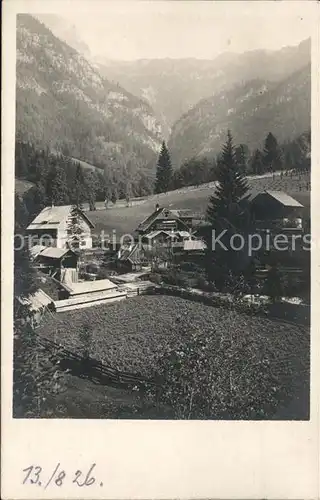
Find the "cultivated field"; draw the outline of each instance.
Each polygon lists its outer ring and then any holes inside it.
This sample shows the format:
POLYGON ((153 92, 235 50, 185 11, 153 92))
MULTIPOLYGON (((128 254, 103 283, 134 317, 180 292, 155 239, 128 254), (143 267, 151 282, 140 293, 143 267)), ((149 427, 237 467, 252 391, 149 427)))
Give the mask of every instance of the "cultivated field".
POLYGON ((250 316, 232 311, 204 305, 176 297, 162 296, 143 296, 131 298, 116 304, 100 306, 46 316, 38 330, 39 334, 61 344, 70 350, 81 354, 81 342, 79 337, 85 328, 92 333, 91 353, 92 357, 105 363, 112 368, 149 377, 156 375, 158 360, 175 334, 178 317, 189 317, 188 327, 211 336, 216 340, 217 350, 221 351, 221 343, 231 335, 235 343, 250 340, 250 350, 243 352, 243 361, 259 364, 266 356, 273 365, 274 376, 285 384, 289 381, 296 384, 308 383, 309 351, 309 333, 307 328, 259 317, 250 316))
MULTIPOLYGON (((97 204, 98 211, 88 212, 86 213, 95 225, 94 233, 99 234, 102 230, 111 235, 113 230, 116 231, 118 237, 125 233, 131 233, 137 228, 138 224, 154 210, 157 203, 161 206, 165 206, 174 209, 183 209, 187 208, 199 213, 205 213, 208 203, 209 197, 213 194, 215 187, 215 182, 197 187, 189 187, 169 192, 166 194, 152 195, 143 199, 132 200, 133 206, 127 207, 122 200, 116 204, 105 210, 103 202, 97 204)), ((254 177, 248 178, 249 184, 253 192, 262 191, 266 189, 271 190, 282 190, 288 193, 307 193, 307 187, 309 180, 309 176, 305 175, 300 176, 294 175, 293 177, 276 175, 275 177, 269 176, 254 177)))

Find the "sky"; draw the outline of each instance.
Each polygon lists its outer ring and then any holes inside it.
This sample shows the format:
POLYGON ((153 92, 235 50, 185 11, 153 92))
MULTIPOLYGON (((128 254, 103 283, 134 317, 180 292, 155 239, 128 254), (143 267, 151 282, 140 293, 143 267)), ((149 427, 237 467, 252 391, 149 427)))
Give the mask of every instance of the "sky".
POLYGON ((126 60, 158 58, 183 58, 192 57, 210 60, 225 51, 240 52, 256 49, 276 50, 289 45, 295 45, 311 35, 312 10, 308 8, 310 2, 264 1, 247 2, 235 1, 130 1, 112 0, 88 1, 70 0, 63 3, 57 0, 53 4, 57 13, 75 26, 80 36, 89 47, 92 55, 117 60, 126 60))

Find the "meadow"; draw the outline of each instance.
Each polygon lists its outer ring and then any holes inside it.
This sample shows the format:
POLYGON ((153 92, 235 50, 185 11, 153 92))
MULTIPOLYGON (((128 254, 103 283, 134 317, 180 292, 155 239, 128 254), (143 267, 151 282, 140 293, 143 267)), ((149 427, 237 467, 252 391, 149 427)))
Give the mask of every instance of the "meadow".
MULTIPOLYGON (((189 187, 157 195, 153 195, 140 199, 132 199, 129 208, 122 199, 113 205, 110 202, 110 207, 106 210, 102 202, 97 202, 97 211, 88 211, 86 212, 90 219, 95 225, 94 233, 98 235, 103 230, 112 236, 112 231, 116 231, 118 237, 126 233, 131 233, 136 229, 140 222, 154 211, 156 204, 173 209, 190 209, 196 213, 205 214, 210 196, 214 193, 215 183, 204 184, 204 185, 189 187)), ((268 174, 260 177, 249 177, 248 181, 250 188, 253 193, 265 190, 282 190, 293 196, 297 194, 308 197, 309 181, 309 175, 303 175, 283 176, 282 178, 278 175, 273 176, 268 174)))
POLYGON ((222 308, 213 307, 176 297, 162 296, 142 296, 129 299, 116 304, 104 305, 46 316, 38 330, 39 334, 61 344, 68 349, 81 355, 82 346, 81 337, 86 329, 91 335, 90 356, 117 370, 151 378, 157 375, 161 358, 177 334, 177 323, 183 318, 188 318, 188 328, 210 338, 212 347, 210 356, 219 360, 218 364, 223 374, 234 371, 238 382, 242 377, 243 373, 247 373, 237 393, 241 398, 250 388, 260 398, 261 385, 254 388, 256 381, 266 367, 272 371, 272 381, 267 383, 268 394, 274 390, 281 391, 281 401, 290 401, 294 394, 307 395, 309 386, 309 357, 310 345, 308 328, 284 322, 239 313, 222 308))

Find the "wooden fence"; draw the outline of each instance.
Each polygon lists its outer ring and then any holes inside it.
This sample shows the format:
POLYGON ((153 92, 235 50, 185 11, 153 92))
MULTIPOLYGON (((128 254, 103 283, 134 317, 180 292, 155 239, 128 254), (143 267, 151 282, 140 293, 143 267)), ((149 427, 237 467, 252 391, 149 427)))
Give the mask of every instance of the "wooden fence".
POLYGON ((59 361, 59 365, 62 370, 69 370, 73 374, 106 385, 111 383, 128 387, 137 386, 141 387, 147 384, 152 385, 156 385, 155 380, 146 378, 144 376, 127 372, 123 372, 108 366, 104 363, 90 357, 86 358, 67 349, 60 344, 38 335, 38 339, 41 345, 47 349, 55 360, 59 361))

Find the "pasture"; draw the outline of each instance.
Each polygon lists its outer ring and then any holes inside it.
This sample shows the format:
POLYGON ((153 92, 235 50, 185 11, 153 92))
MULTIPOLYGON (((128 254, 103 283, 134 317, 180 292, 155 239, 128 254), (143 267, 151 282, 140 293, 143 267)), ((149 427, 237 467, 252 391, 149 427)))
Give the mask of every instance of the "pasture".
MULTIPOLYGON (((88 216, 95 226, 94 233, 98 236, 102 230, 111 235, 114 230, 119 238, 124 233, 132 233, 137 227, 141 221, 153 212, 157 203, 161 206, 165 206, 172 209, 190 209, 197 213, 205 214, 210 196, 214 193, 215 183, 212 183, 201 185, 197 187, 189 187, 156 195, 151 195, 145 198, 135 199, 131 200, 132 205, 127 207, 125 202, 121 200, 114 205, 110 203, 110 207, 106 210, 102 202, 97 203, 97 211, 87 211, 88 216)), ((257 177, 249 177, 248 182, 252 191, 255 192, 266 190, 281 190, 289 193, 299 193, 304 194, 308 193, 307 188, 309 177, 308 175, 302 175, 284 176, 276 175, 273 177, 268 175, 257 177)))
POLYGON ((220 360, 221 373, 237 372, 237 380, 241 379, 244 368, 249 373, 239 390, 240 396, 254 386, 257 370, 264 370, 266 363, 272 370, 272 380, 267 386, 272 395, 273 385, 282 389, 281 403, 288 403, 296 397, 307 400, 309 388, 309 363, 310 341, 308 328, 280 321, 243 314, 225 309, 213 307, 176 297, 166 296, 142 296, 132 298, 116 304, 96 306, 91 308, 45 316, 38 331, 40 335, 62 344, 66 348, 81 355, 82 346, 81 338, 85 330, 89 330, 92 337, 90 344, 90 356, 117 370, 151 378, 157 374, 159 369, 159 361, 169 345, 176 338, 179 319, 188 317, 188 328, 210 337, 212 341, 213 350, 210 354, 220 360))

